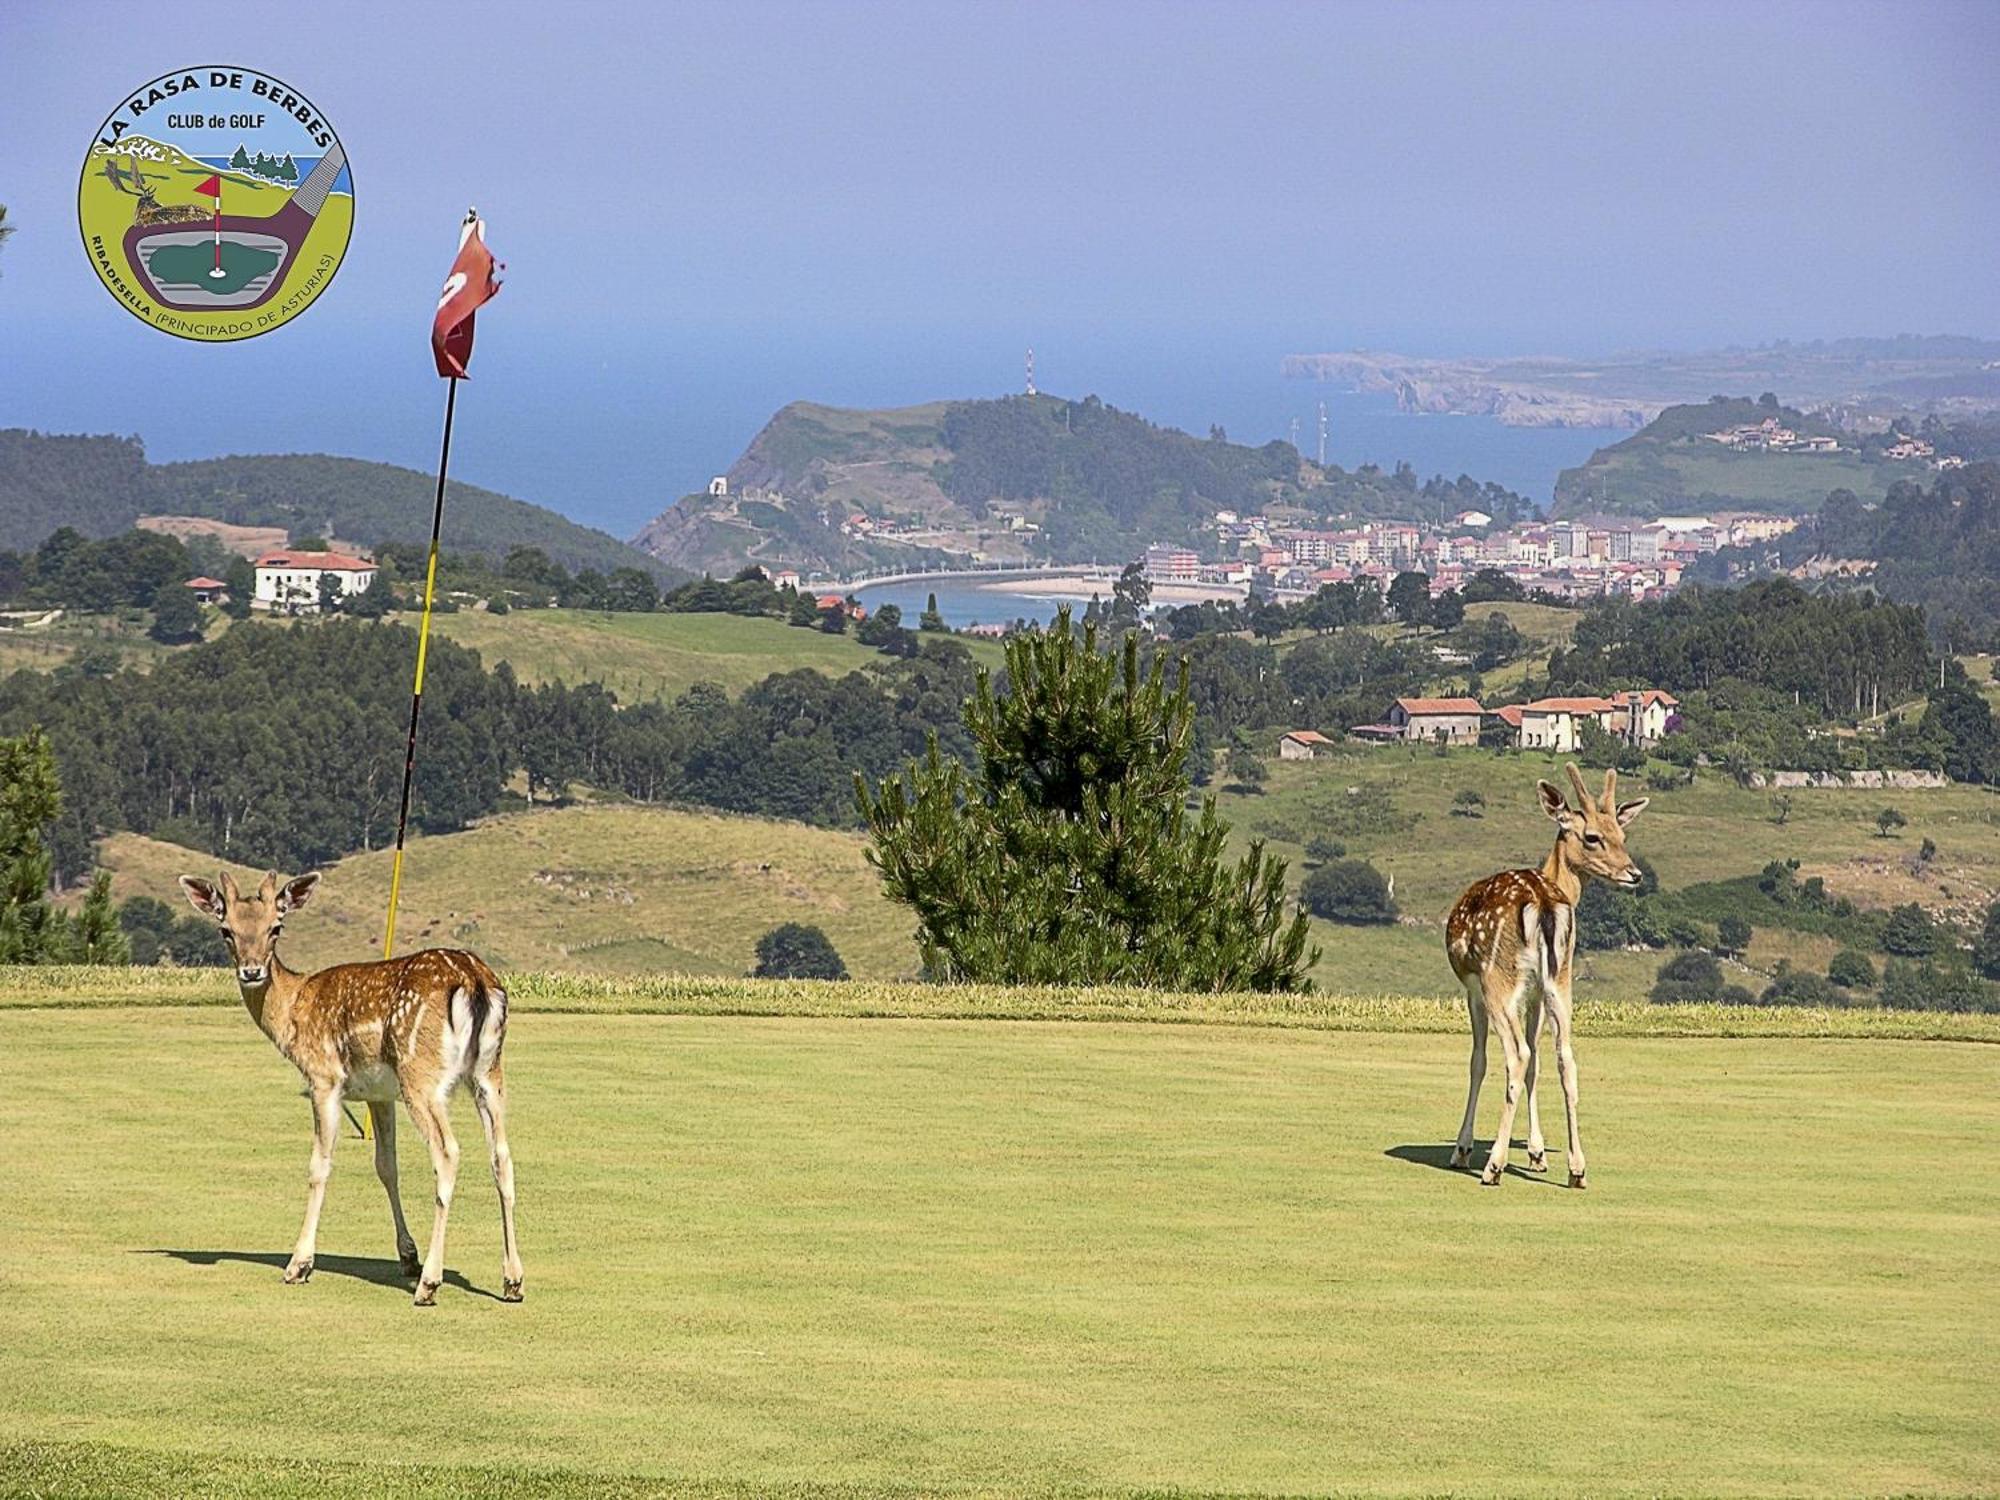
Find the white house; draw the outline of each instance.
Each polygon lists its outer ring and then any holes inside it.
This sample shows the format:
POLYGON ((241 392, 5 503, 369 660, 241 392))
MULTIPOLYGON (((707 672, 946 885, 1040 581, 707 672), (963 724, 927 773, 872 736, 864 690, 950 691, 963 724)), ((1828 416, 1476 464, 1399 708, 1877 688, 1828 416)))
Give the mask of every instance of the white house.
POLYGON ((1282 760, 1313 760, 1321 748, 1331 748, 1335 742, 1316 731, 1308 730, 1286 732, 1279 741, 1279 755, 1282 760))
POLYGON ((375 580, 378 565, 371 560, 330 552, 279 550, 263 554, 254 561, 255 585, 252 607, 267 610, 310 611, 320 608, 320 578, 327 573, 335 576, 341 596, 352 596, 367 590, 375 580))

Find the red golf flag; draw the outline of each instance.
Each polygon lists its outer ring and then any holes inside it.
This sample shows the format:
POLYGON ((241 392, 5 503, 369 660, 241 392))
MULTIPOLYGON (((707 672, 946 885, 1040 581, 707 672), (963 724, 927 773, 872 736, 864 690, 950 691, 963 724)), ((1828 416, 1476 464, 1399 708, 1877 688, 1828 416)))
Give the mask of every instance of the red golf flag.
POLYGON ((219 199, 221 185, 219 175, 212 175, 193 189, 196 193, 219 199))
POLYGON ((432 340, 437 372, 442 377, 465 378, 472 349, 476 309, 500 290, 496 273, 503 268, 496 262, 485 244, 484 222, 470 209, 462 225, 459 252, 441 293, 433 325, 432 340))

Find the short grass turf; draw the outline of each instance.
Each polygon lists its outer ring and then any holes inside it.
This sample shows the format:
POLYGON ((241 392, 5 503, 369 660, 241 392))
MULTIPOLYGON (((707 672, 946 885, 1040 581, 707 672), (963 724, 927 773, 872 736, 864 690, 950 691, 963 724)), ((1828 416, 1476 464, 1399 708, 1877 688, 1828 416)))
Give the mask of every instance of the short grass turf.
MULTIPOLYGON (((237 1011, 188 1008, 0 1012, 0 1493, 84 1494, 1441 1493, 1990 1493, 2000 1486, 2000 1401, 1990 1371, 2000 1327, 2000 1182, 1986 1166, 2000 1118, 2000 1050, 1983 1045, 1861 1040, 1588 1037, 1582 1043, 1589 1193, 1518 1175, 1494 1191, 1440 1165, 1462 1096, 1465 1045, 1458 1037, 1255 1027, 517 1013, 508 1050, 529 1301, 497 1303, 497 1221, 469 1110, 457 1115, 466 1154, 441 1305, 419 1312, 393 1274, 387 1218, 362 1142, 343 1140, 310 1285, 278 1284, 302 1201, 306 1121, 293 1076, 237 1011)), ((429 1175, 404 1129, 405 1198, 420 1221, 429 1175)))

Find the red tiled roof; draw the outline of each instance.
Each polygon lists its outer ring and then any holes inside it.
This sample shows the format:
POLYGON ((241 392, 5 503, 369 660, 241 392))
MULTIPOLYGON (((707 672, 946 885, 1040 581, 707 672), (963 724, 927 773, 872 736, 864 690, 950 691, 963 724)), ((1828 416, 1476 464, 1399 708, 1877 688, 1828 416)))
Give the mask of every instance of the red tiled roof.
POLYGON ((1511 727, 1519 729, 1521 722, 1523 705, 1517 704, 1511 704, 1502 706, 1490 711, 1495 716, 1511 727))
POLYGON ((282 549, 265 553, 256 559, 255 567, 308 569, 319 572, 332 571, 375 571, 378 566, 374 561, 338 553, 282 549))
POLYGON ((184 587, 192 589, 213 589, 225 587, 224 581, 204 576, 198 576, 185 581, 184 587))
POLYGON ((1475 699, 1468 697, 1449 698, 1398 698, 1395 703, 1408 715, 1478 714, 1482 712, 1481 706, 1475 699))
POLYGON ((1523 712, 1552 713, 1573 713, 1596 714, 1610 711, 1620 706, 1609 699, 1598 697, 1552 697, 1533 701, 1523 706, 1523 712))
POLYGON ((1282 738, 1305 744, 1322 744, 1331 745, 1335 742, 1317 731, 1309 730, 1290 731, 1282 738))

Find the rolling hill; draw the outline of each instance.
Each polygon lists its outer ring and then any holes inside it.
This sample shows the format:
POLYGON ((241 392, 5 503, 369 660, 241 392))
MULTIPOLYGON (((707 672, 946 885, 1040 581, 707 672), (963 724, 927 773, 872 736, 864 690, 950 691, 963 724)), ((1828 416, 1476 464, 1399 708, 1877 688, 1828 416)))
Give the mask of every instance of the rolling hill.
POLYGON ((1583 465, 1563 471, 1557 482, 1553 515, 1560 517, 1601 514, 1653 516, 1735 507, 1798 515, 1816 511, 1832 490, 1845 488, 1865 500, 1879 500, 1896 480, 1920 478, 1927 472, 1921 462, 1892 461, 1860 448, 1853 436, 1823 420, 1783 406, 1770 407, 1746 398, 1715 400, 1669 407, 1634 435, 1598 451, 1583 465), (1708 435, 1771 418, 1802 438, 1837 441, 1839 449, 1828 452, 1733 449, 1710 439, 1708 435))
MULTIPOLYGON (((882 897, 859 835, 758 818, 656 807, 601 805, 534 810, 491 817, 460 833, 412 839, 406 859, 398 928, 399 951, 444 944, 472 947, 502 969, 532 969, 574 974, 631 975, 659 972, 738 976, 752 969, 755 939, 782 922, 820 925, 857 979, 887 979, 913 975, 917 956, 909 922, 882 897)), ((329 866, 317 907, 288 931, 285 956, 295 965, 315 966, 379 956, 392 857, 387 850, 352 855, 329 866)), ((144 893, 183 908, 174 878, 226 866, 241 881, 263 873, 161 840, 124 832, 105 839, 101 857, 119 900, 144 893)))
MULTIPOLYGON (((427 539, 435 478, 400 466, 321 454, 243 455, 157 465, 149 463, 138 437, 51 435, 23 429, 0 429, 0 549, 29 550, 64 525, 96 538, 126 530, 142 515, 194 516, 236 524, 336 535, 370 546, 427 539)), ((453 550, 477 550, 499 558, 513 546, 537 546, 570 569, 641 567, 671 582, 686 576, 653 556, 540 506, 472 485, 452 483, 447 498, 444 545, 453 550)))

